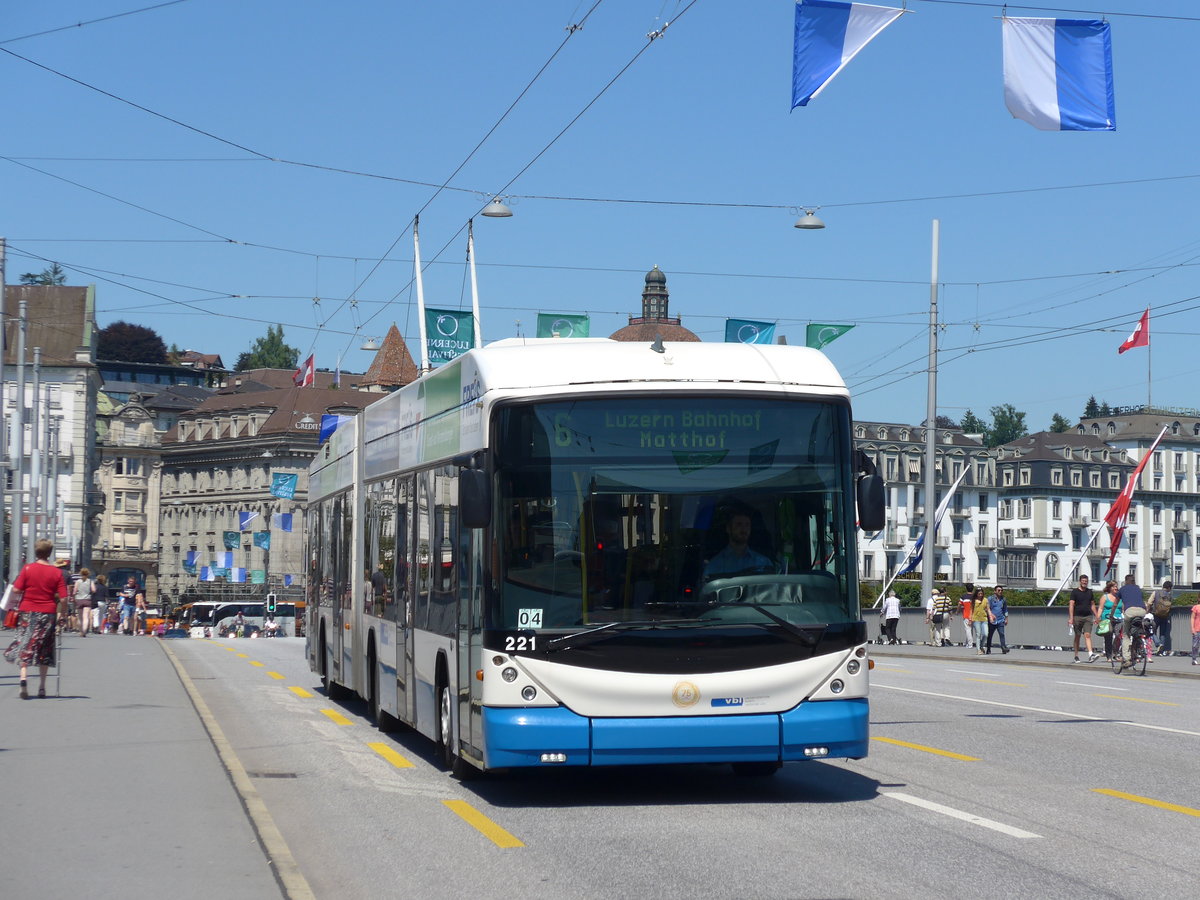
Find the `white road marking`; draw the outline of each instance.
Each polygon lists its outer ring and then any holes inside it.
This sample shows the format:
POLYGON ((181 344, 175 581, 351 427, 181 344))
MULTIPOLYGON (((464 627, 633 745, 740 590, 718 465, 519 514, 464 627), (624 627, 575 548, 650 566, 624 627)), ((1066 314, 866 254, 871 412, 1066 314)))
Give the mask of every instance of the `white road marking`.
POLYGON ((949 699, 1058 716, 1088 721, 1098 721, 1182 735, 1200 737, 1200 732, 1154 725, 1107 717, 1088 715, 1002 702, 978 698, 965 697, 937 692, 927 691, 888 685, 872 682, 872 688, 890 689, 913 694, 949 699))
POLYGON ((963 674, 967 674, 977 676, 994 676, 995 672, 988 671, 964 670, 950 669, 948 671, 963 674))
MULTIPOLYGON (((1064 685, 1081 686, 1094 689, 1100 685, 1097 683, 1090 684, 1062 681, 1055 682, 1064 685)), ((1130 689, 1118 687, 1108 687, 1104 690, 1127 691, 1130 689)))
POLYGON ((915 806, 1018 838, 1025 839, 1040 838, 1040 835, 969 813, 916 797, 907 793, 886 791, 880 794, 915 806))

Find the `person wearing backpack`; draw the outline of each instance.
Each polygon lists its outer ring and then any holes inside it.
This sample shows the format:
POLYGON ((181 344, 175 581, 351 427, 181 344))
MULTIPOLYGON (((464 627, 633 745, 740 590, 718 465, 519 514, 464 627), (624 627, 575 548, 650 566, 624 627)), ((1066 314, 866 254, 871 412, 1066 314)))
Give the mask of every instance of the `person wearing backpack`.
POLYGON ((1156 652, 1170 656, 1172 651, 1171 632, 1171 619, 1173 583, 1169 579, 1163 581, 1161 589, 1153 593, 1150 603, 1150 610, 1154 619, 1155 633, 1158 637, 1156 652))

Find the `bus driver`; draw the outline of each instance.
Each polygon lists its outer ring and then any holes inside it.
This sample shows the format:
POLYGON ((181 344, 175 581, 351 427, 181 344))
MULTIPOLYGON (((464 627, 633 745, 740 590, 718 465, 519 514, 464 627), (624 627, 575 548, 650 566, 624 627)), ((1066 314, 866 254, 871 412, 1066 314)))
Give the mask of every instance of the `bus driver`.
POLYGON ((749 513, 741 511, 731 513, 726 523, 727 545, 705 564, 704 573, 706 579, 739 574, 772 573, 776 571, 774 563, 767 557, 750 548, 748 544, 752 530, 752 521, 749 513))

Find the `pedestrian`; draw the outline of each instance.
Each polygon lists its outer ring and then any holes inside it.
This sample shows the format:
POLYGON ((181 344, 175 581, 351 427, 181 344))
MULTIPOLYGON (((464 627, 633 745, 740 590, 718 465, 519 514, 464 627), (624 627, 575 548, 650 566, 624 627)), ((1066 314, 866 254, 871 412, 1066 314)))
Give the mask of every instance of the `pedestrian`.
POLYGON ((975 635, 975 643, 979 655, 986 653, 984 648, 988 627, 988 611, 989 607, 986 593, 983 588, 976 588, 973 594, 971 620, 975 635))
POLYGON ((90 576, 90 571, 86 566, 79 570, 78 577, 73 586, 73 590, 78 620, 78 629, 81 637, 86 637, 91 628, 92 622, 92 604, 95 591, 95 585, 90 576))
POLYGON ((45 698, 45 683, 50 666, 55 665, 56 622, 67 598, 67 587, 59 570, 49 560, 54 543, 42 538, 35 543, 35 561, 25 565, 13 583, 13 595, 19 595, 19 609, 22 613, 22 629, 18 638, 4 652, 5 659, 20 666, 20 699, 28 699, 27 674, 28 667, 36 664, 39 668, 40 681, 38 697, 45 698))
POLYGON ((1120 626, 1120 601, 1115 580, 1109 580, 1105 584, 1101 598, 1097 605, 1098 620, 1097 631, 1104 639, 1104 656, 1107 661, 1111 661, 1113 654, 1113 642, 1120 626))
POLYGON ((102 631, 108 604, 107 599, 108 595, 107 576, 99 573, 93 580, 93 594, 92 598, 93 614, 93 630, 98 633, 102 631))
POLYGON ((75 626, 75 606, 71 589, 72 585, 70 570, 70 558, 63 556, 59 556, 54 564, 59 570, 68 592, 65 616, 60 623, 60 629, 65 632, 71 631, 75 626))
POLYGON ((136 579, 131 575, 127 580, 126 585, 122 592, 120 611, 120 629, 122 633, 129 635, 134 634, 136 622, 136 604, 135 599, 139 589, 136 579))
POLYGON ((94 629, 99 633, 103 633, 108 605, 108 591, 107 576, 99 573, 94 580, 94 586, 93 605, 95 609, 94 618, 94 629))
POLYGON ((1098 659, 1098 654, 1093 650, 1092 630, 1095 624, 1096 607, 1094 594, 1089 587, 1089 576, 1080 574, 1077 587, 1071 591, 1068 606, 1068 622, 1073 631, 1074 662, 1079 664, 1080 636, 1084 637, 1088 657, 1086 661, 1090 663, 1098 659))
POLYGON ((1006 654, 1010 651, 1006 644, 1005 631, 1008 615, 1008 609, 1003 585, 997 585, 994 593, 988 600, 988 610, 989 624, 986 653, 991 654, 992 650, 993 636, 998 633, 1002 653, 1006 654))
POLYGON ((926 607, 926 621, 930 627, 931 645, 940 647, 949 646, 950 620, 953 609, 953 602, 948 595, 935 588, 932 592, 926 607))
POLYGON ((897 633, 897 628, 900 618, 900 602, 894 590, 889 590, 887 596, 883 602, 881 612, 883 623, 884 636, 886 643, 893 645, 898 644, 897 633))
POLYGON ((975 645, 974 635, 975 631, 971 619, 971 615, 973 607, 973 596, 974 592, 972 583, 966 583, 964 587, 964 592, 960 598, 960 605, 965 639, 963 646, 969 648, 975 645))
POLYGON ((135 626, 134 631, 135 634, 144 634, 146 630, 146 621, 148 612, 145 594, 144 590, 140 588, 135 592, 135 618, 134 622, 135 626))
POLYGON ((1191 625, 1192 639, 1191 662, 1192 666, 1200 665, 1200 597, 1198 597, 1197 603, 1191 607, 1191 625))
POLYGON ((1173 604, 1173 582, 1168 579, 1163 581, 1161 589, 1153 593, 1150 602, 1150 608, 1154 621, 1155 632, 1158 637, 1156 652, 1162 655, 1170 656, 1172 652, 1171 627, 1171 615, 1173 604))
POLYGON ((1135 576, 1131 573, 1125 576, 1124 583, 1118 592, 1121 603, 1123 639, 1119 643, 1122 663, 1118 670, 1118 674, 1126 668, 1132 666, 1130 654, 1132 641, 1127 633, 1133 622, 1138 621, 1146 615, 1145 603, 1141 589, 1135 584, 1135 576))

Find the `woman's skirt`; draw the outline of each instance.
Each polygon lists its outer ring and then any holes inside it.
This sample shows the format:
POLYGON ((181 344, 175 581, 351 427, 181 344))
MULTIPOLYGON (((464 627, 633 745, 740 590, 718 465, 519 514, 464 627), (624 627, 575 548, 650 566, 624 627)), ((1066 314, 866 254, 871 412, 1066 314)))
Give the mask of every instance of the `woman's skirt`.
POLYGON ((4 652, 4 657, 8 662, 26 667, 33 666, 55 666, 56 613, 21 612, 21 631, 17 639, 4 652))

